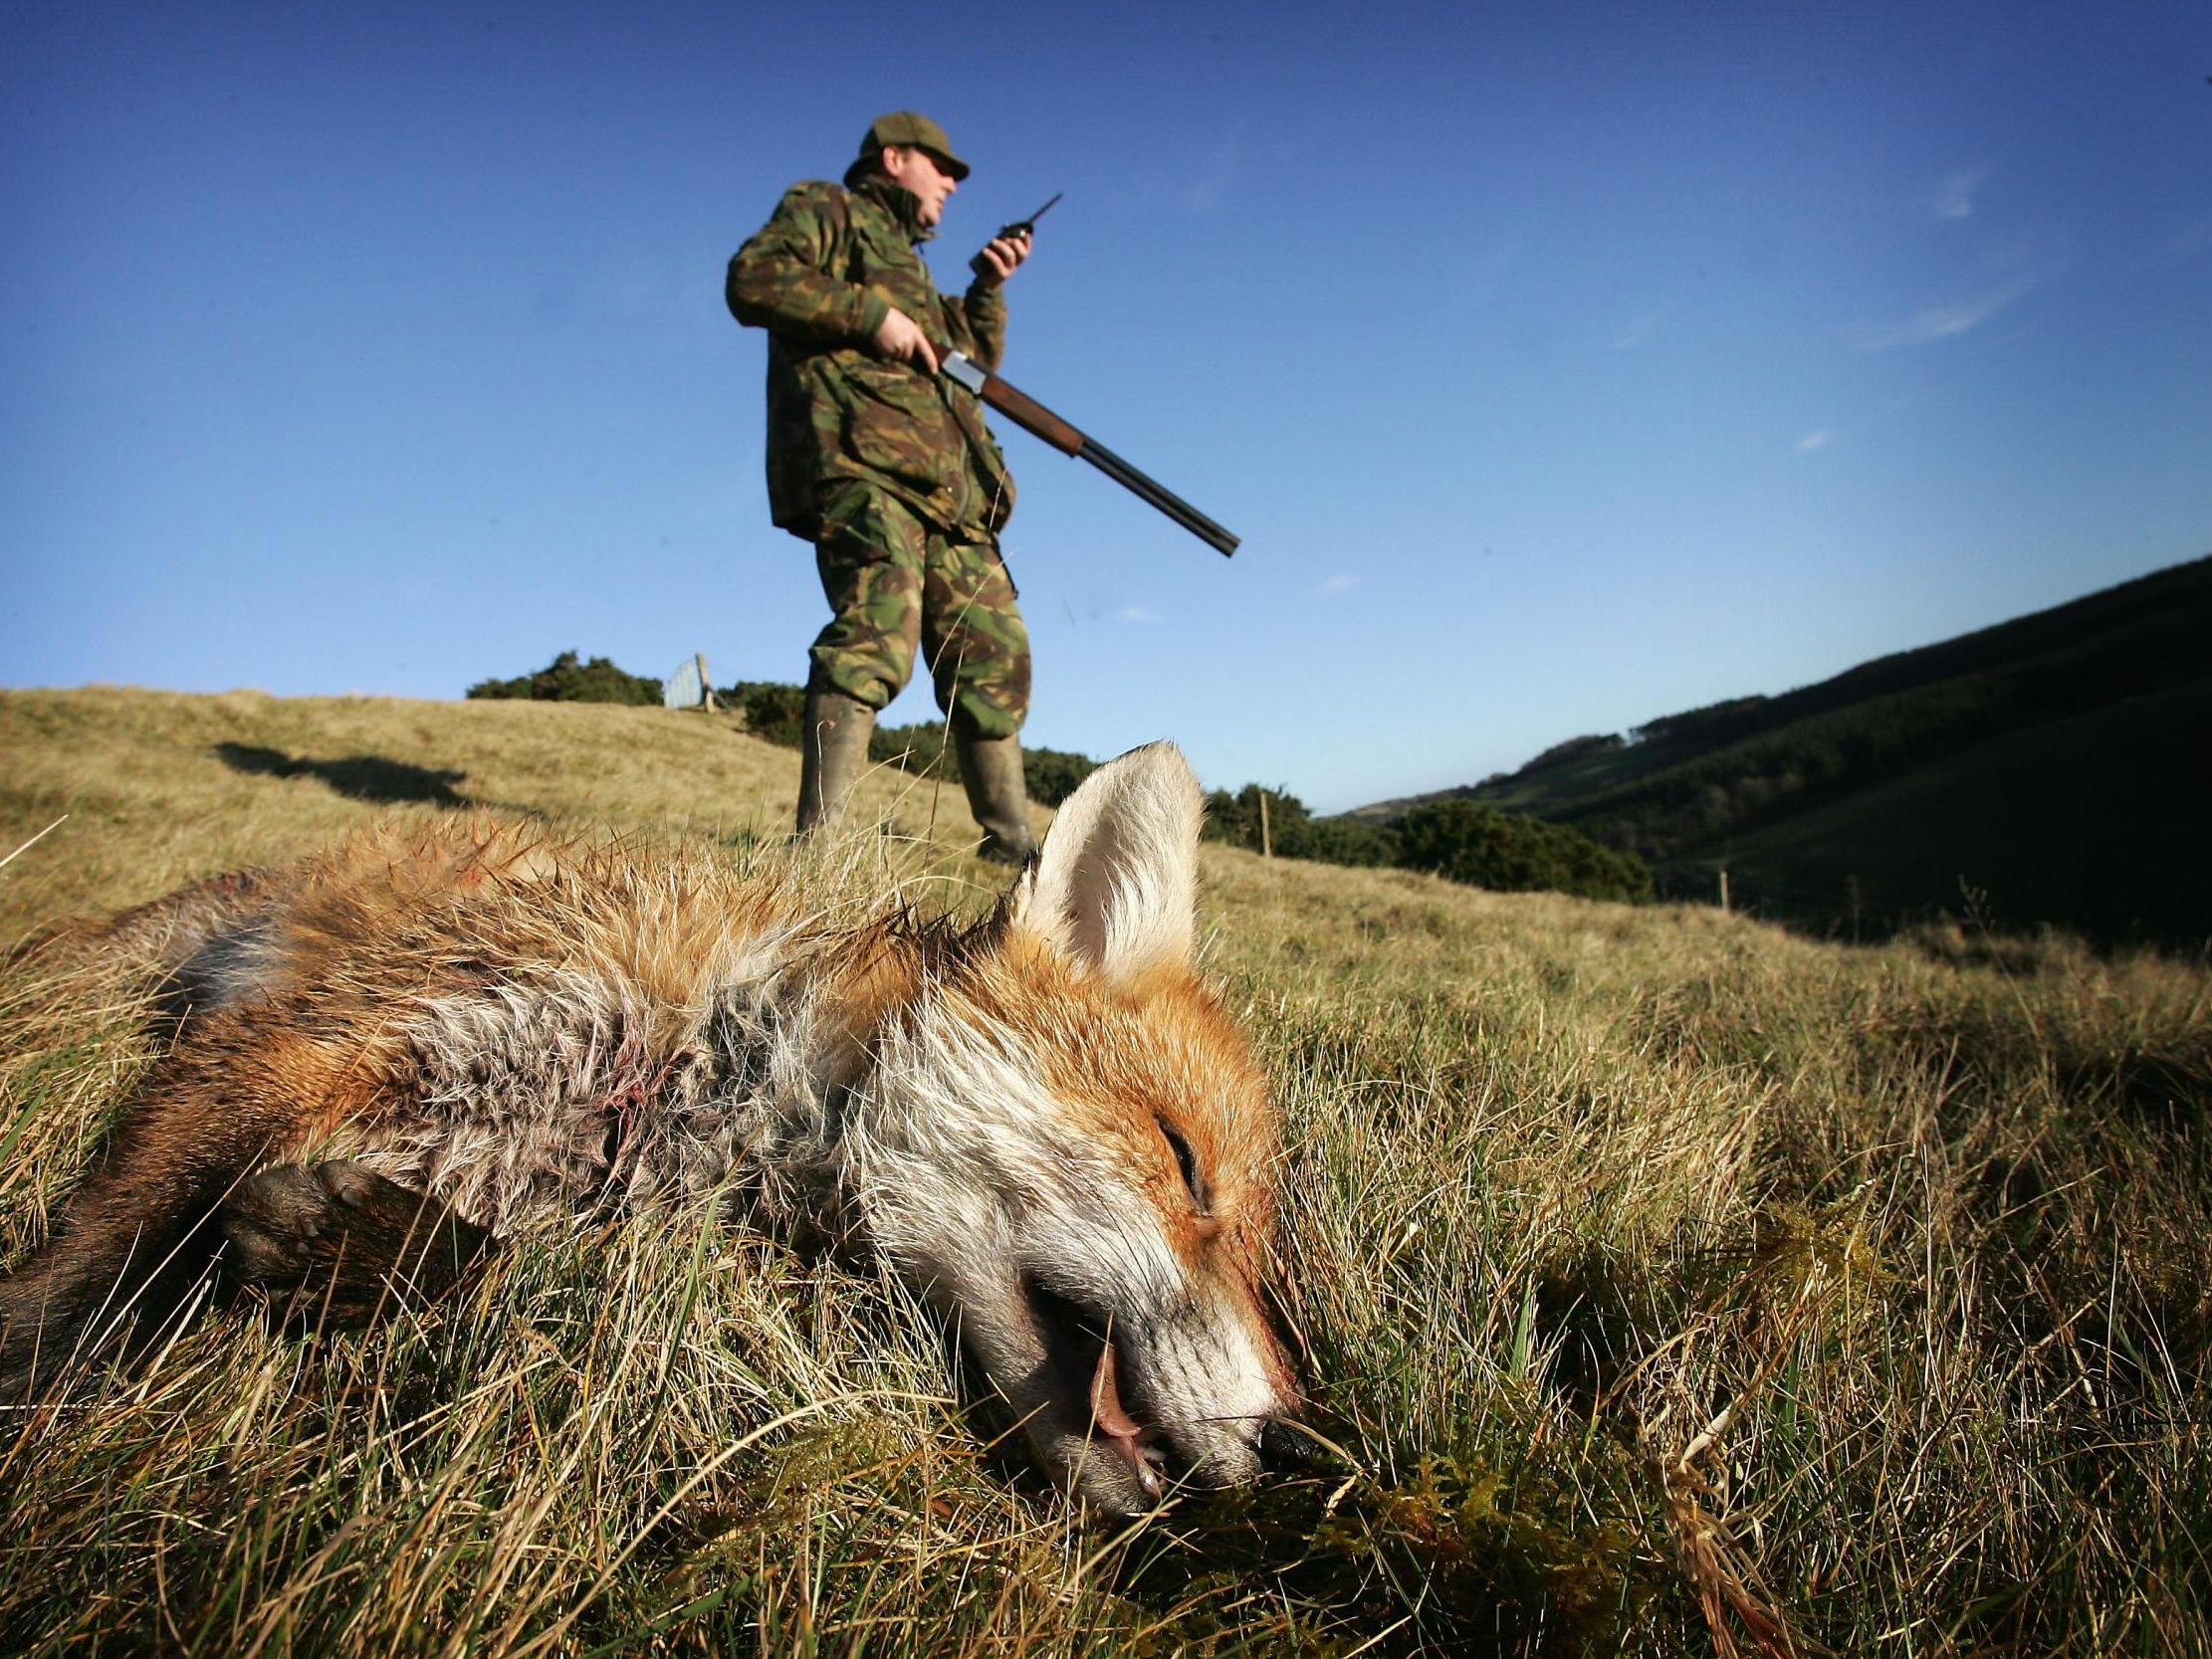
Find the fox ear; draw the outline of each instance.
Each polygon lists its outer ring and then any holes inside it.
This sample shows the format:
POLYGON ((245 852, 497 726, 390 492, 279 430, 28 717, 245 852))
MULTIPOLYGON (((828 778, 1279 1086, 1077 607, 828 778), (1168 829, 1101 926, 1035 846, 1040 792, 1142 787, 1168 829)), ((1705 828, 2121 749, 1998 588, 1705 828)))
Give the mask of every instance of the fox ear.
POLYGON ((1007 897, 1003 913, 1010 928, 1028 933, 1112 979, 1127 979, 1157 966, 1188 964, 1193 956, 1196 862, 1204 796, 1189 764, 1172 742, 1158 742, 1129 752, 1095 770, 1060 807, 1036 860, 1007 897))

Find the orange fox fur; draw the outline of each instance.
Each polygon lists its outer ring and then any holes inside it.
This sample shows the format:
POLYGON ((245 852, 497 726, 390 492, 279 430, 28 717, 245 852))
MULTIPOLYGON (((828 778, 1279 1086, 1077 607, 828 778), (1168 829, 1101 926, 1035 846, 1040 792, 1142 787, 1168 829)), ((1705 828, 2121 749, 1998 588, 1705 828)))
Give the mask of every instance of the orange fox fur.
POLYGON ((117 920, 108 948, 153 948, 167 966, 179 1033, 45 1247, 0 1284, 0 1393, 20 1399, 127 1316, 158 1324, 215 1264, 236 1281, 305 1285, 338 1245, 352 1273, 396 1274, 408 1237, 446 1249, 549 1222, 587 1198, 632 1204, 726 1187, 750 1195, 753 1215, 817 1227, 882 1254, 945 1311, 1049 1475, 1095 1509, 1141 1512, 1178 1476, 1209 1486, 1253 1479, 1296 1401, 1290 1367, 1262 1310, 1279 1127, 1264 1079, 1234 1024, 1194 969, 1192 907, 1201 793, 1179 752, 1159 743, 1100 768, 1063 807, 1042 851, 988 922, 966 932, 812 910, 794 874, 749 877, 607 849, 549 850, 494 831, 362 839, 290 872, 224 878, 117 920))

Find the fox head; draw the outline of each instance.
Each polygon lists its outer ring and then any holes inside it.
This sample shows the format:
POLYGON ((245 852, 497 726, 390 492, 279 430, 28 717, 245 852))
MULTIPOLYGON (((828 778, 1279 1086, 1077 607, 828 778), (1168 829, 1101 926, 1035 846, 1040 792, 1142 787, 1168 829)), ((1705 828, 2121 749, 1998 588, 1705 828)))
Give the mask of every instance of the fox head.
POLYGON ((1062 807, 1040 853, 970 947, 954 953, 879 1037, 875 1070, 853 1099, 843 1149, 845 1189, 869 1238, 947 1313, 966 1349, 1013 1411, 1043 1470, 1090 1508, 1117 1515, 1147 1511, 1179 1480, 1212 1487, 1245 1482, 1259 1473, 1261 1433, 1296 1407, 1293 1371, 1264 1311, 1260 1281, 1270 1245, 1279 1125, 1268 1087, 1245 1041, 1195 970, 1193 901, 1203 794, 1180 752, 1162 742, 1102 766, 1062 807))

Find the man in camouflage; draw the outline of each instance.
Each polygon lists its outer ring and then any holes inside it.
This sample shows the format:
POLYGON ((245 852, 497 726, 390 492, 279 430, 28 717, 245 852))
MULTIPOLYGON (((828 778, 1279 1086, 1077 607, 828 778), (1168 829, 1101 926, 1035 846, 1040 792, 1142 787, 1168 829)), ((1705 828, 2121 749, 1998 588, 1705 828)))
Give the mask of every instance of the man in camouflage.
POLYGON ((1033 851, 1017 732, 1026 712, 1031 671, 1027 637, 996 539, 1012 508, 1013 486, 974 394, 936 371, 951 349, 995 369, 1002 354, 1006 313, 1000 287, 1029 253, 1028 234, 994 239, 971 263, 975 278, 960 298, 940 295, 916 249, 934 233, 946 200, 969 171, 937 123, 909 110, 878 118, 840 185, 811 180, 788 190, 769 222, 739 250, 728 268, 727 303, 739 322, 768 329, 768 479, 773 521, 815 544, 817 567, 833 616, 812 645, 804 711, 798 829, 835 819, 865 760, 876 714, 908 683, 918 646, 926 656, 988 856, 1017 862, 1033 851))

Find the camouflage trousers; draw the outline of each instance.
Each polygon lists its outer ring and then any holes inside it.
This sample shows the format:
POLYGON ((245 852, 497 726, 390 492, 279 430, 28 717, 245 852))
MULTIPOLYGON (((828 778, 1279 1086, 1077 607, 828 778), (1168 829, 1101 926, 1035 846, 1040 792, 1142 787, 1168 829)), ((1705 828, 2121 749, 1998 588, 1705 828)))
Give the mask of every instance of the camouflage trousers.
POLYGON ((880 711, 907 685, 919 646, 929 667, 939 707, 969 733, 988 739, 1014 735, 1025 717, 1030 691, 1030 650, 1014 587, 993 539, 969 540, 940 529, 885 493, 862 482, 833 486, 824 496, 816 548, 817 570, 834 616, 810 647, 813 680, 880 711))

